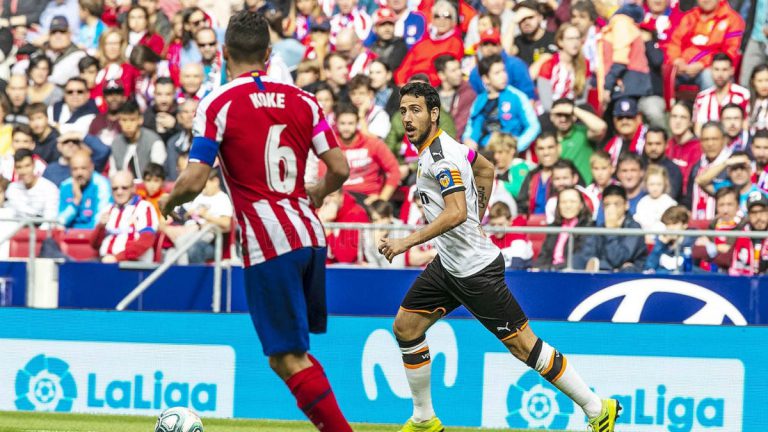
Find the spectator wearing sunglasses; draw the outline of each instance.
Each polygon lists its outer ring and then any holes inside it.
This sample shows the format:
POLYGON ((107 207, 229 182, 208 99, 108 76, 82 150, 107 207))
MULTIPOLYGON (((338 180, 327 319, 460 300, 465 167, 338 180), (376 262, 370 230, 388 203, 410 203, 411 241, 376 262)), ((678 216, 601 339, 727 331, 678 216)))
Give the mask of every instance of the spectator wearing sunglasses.
POLYGON ((77 77, 69 79, 64 87, 64 97, 63 101, 58 102, 48 108, 48 117, 56 127, 66 124, 73 124, 81 131, 88 131, 92 122, 99 112, 94 100, 90 98, 90 92, 84 79, 77 77))
POLYGON ((158 217, 151 204, 136 194, 134 184, 134 177, 129 171, 117 171, 111 178, 112 197, 114 204, 99 216, 98 222, 91 238, 91 246, 99 251, 101 263, 115 263, 123 261, 133 261, 152 262, 152 246, 154 242, 159 224, 158 217))
MULTIPOLYGON (((70 160, 78 151, 87 151, 90 156, 96 172, 103 172, 110 154, 110 148, 101 142, 96 136, 90 135, 85 135, 70 125, 64 125, 61 130, 61 134, 48 126, 47 130, 42 133, 46 136, 45 142, 53 141, 57 152, 59 155, 58 159, 48 164, 43 174, 44 177, 59 186, 70 176, 70 160)), ((42 123, 46 118, 36 113, 34 116, 38 123, 42 123)))

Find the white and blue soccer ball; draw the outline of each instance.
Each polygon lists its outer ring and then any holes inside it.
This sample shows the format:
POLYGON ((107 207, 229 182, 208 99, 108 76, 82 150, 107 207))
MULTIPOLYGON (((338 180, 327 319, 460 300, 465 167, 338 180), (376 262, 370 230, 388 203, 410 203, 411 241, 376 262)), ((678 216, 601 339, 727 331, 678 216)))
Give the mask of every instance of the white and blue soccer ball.
POLYGON ((198 415, 190 409, 183 407, 174 407, 163 411, 159 416, 155 428, 155 432, 203 432, 203 426, 202 421, 198 415))

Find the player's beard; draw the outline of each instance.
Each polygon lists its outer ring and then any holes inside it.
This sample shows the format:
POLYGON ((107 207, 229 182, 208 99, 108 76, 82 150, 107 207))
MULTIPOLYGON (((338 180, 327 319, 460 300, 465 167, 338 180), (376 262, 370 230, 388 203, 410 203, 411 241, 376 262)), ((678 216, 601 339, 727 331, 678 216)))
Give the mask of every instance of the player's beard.
POLYGON ((412 141, 412 143, 416 148, 420 148, 426 141, 429 136, 429 134, 431 130, 431 128, 427 128, 422 134, 418 135, 416 139, 412 141))

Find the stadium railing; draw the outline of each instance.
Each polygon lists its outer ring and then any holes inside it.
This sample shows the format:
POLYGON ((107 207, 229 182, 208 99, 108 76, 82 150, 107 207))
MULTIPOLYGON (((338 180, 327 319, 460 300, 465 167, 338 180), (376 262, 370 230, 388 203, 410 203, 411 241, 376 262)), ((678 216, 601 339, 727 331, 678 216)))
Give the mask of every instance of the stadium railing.
POLYGON ((31 292, 30 288, 35 286, 35 260, 37 253, 37 225, 48 231, 59 223, 55 220, 51 220, 40 218, 29 218, 25 219, 9 218, 0 218, 0 223, 13 223, 18 225, 9 230, 4 237, 0 237, 0 244, 10 241, 18 233, 23 229, 27 228, 29 233, 29 252, 28 259, 26 264, 27 268, 27 293, 31 292))
MULTIPOLYGON (((570 228, 564 227, 534 226, 494 227, 484 226, 483 230, 488 233, 493 233, 550 234, 566 233, 571 234, 568 238, 566 262, 566 270, 573 270, 574 235, 589 236, 593 235, 606 236, 632 236, 661 235, 670 236, 693 237, 754 238, 759 239, 768 238, 768 231, 757 232, 751 231, 722 231, 697 229, 693 230, 653 230, 622 228, 617 229, 592 227, 574 227, 570 228)), ((362 223, 336 223, 328 222, 323 224, 327 229, 336 230, 352 230, 362 232, 374 230, 405 231, 413 232, 423 228, 423 225, 389 225, 362 223)), ((364 256, 364 241, 358 241, 358 263, 361 263, 364 256)), ((675 262, 677 262, 681 254, 681 247, 679 243, 675 246, 675 262)), ((678 269, 675 273, 680 273, 678 269)))

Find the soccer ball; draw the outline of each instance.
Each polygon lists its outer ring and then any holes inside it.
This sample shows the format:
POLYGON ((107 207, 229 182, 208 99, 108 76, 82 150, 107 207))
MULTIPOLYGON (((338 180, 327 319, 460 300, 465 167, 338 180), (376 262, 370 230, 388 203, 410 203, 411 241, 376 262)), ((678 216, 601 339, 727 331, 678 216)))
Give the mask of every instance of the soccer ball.
POLYGON ((203 432, 203 426, 202 421, 198 415, 190 409, 182 407, 175 407, 163 411, 159 416, 155 428, 155 432, 203 432))

